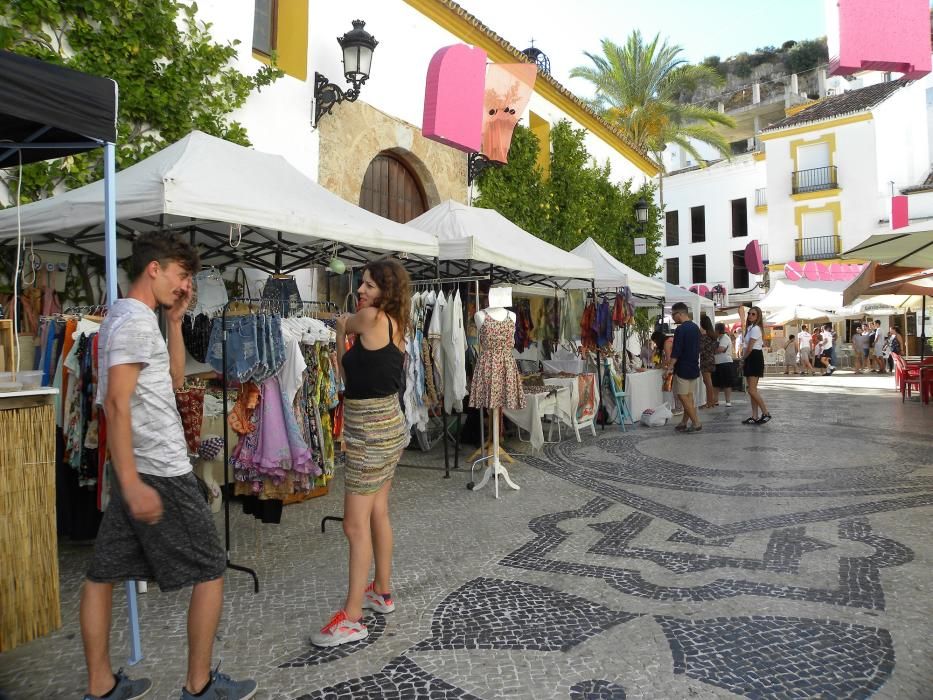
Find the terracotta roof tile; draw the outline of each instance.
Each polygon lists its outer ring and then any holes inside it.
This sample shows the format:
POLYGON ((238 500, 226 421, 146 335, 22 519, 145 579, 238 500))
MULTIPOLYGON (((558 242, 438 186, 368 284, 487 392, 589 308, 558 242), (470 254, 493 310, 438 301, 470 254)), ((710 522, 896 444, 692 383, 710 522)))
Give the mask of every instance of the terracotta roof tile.
POLYGON ((889 98, 892 94, 901 88, 909 85, 912 81, 903 79, 882 83, 855 90, 851 90, 839 95, 828 97, 795 114, 768 126, 761 132, 766 133, 781 129, 867 111, 889 98))

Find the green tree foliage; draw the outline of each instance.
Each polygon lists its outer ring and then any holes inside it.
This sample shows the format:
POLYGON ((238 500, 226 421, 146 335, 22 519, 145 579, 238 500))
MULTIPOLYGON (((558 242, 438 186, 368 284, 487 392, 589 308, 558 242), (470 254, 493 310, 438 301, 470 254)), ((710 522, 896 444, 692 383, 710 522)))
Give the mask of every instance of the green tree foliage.
POLYGON ((562 249, 571 250, 590 236, 617 259, 646 275, 655 275, 659 269, 660 251, 660 210, 650 207, 647 230, 642 233, 635 219, 634 206, 640 198, 649 203, 653 201, 655 186, 649 182, 635 189, 631 181, 618 185, 613 182, 609 163, 601 167, 593 161, 584 144, 585 130, 574 128, 565 119, 552 127, 551 135, 550 175, 546 180, 536 165, 539 144, 537 137, 528 129, 517 126, 510 147, 508 164, 498 168, 489 168, 481 174, 478 182, 480 193, 474 205, 496 210, 525 230, 562 249), (648 253, 637 257, 634 253, 634 238, 643 235, 647 238, 648 253))
POLYGON ((605 39, 601 42, 602 54, 585 53, 593 65, 575 67, 570 75, 588 80, 596 88, 596 105, 605 118, 624 132, 634 145, 654 154, 657 160, 667 144, 675 143, 681 146, 697 160, 701 160, 690 139, 713 146, 726 158, 731 157, 730 144, 715 127, 733 127, 735 122, 729 117, 705 106, 685 103, 685 99, 704 86, 721 86, 723 79, 716 69, 709 65, 691 65, 681 57, 682 47, 661 42, 658 34, 647 43, 636 29, 622 46, 605 39))
MULTIPOLYGON (((210 24, 196 20, 197 4, 167 0, 0 0, 0 48, 116 80, 119 87, 117 166, 120 170, 150 155, 195 129, 244 145, 250 145, 244 127, 228 117, 232 111, 243 105, 251 92, 276 80, 283 73, 274 67, 263 67, 251 77, 240 73, 231 64, 238 42, 217 44, 210 35, 210 24)), ((23 167, 22 199, 23 203, 50 196, 60 185, 68 189, 102 178, 102 154, 99 150, 23 167)), ((9 168, 0 179, 15 194, 16 170, 9 168)))
POLYGON ((797 43, 787 51, 783 58, 784 65, 790 73, 801 73, 815 68, 828 62, 828 50, 825 38, 812 40, 805 40, 797 43))

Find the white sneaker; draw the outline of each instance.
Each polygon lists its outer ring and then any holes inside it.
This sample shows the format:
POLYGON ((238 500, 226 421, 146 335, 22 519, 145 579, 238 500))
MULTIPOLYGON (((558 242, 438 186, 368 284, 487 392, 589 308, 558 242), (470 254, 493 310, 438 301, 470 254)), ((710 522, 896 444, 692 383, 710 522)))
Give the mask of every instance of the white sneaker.
POLYGON ((725 402, 725 406, 728 407, 732 407, 732 403, 730 402, 725 402))
POLYGON ((344 609, 340 609, 332 618, 320 631, 311 635, 311 642, 315 645, 321 647, 331 647, 364 639, 368 636, 368 630, 361 620, 354 622, 349 619, 344 609))
POLYGON ((373 610, 382 614, 387 614, 395 611, 395 603, 390 594, 380 594, 376 592, 374 582, 371 582, 364 594, 363 608, 373 610))

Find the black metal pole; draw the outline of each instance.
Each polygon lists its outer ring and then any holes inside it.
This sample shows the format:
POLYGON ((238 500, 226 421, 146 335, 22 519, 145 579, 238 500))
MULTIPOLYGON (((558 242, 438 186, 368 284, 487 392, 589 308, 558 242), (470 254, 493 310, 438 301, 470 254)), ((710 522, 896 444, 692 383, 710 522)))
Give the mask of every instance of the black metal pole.
POLYGON ((234 564, 230 561, 230 503, 231 491, 228 474, 229 460, 228 433, 229 427, 227 422, 228 414, 227 407, 228 391, 226 361, 227 357, 227 336, 226 315, 230 302, 229 300, 224 306, 221 319, 222 323, 222 354, 223 370, 222 375, 223 423, 224 437, 223 441, 224 455, 223 471, 224 475, 224 507, 226 568, 241 571, 251 575, 254 582, 254 593, 259 593, 259 581, 257 573, 252 569, 234 564))

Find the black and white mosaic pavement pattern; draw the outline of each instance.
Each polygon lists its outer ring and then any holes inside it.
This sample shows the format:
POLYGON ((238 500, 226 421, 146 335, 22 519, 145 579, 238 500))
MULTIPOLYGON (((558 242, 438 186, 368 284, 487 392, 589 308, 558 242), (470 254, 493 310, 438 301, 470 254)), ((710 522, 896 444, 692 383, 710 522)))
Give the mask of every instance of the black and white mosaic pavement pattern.
POLYGON ((403 656, 393 660, 378 673, 330 686, 317 691, 300 696, 297 700, 386 700, 407 700, 415 698, 423 698, 433 700, 481 700, 427 673, 411 660, 403 656))
POLYGON ((625 700, 626 696, 624 688, 622 686, 603 680, 593 680, 574 684, 570 690, 570 700, 625 700))
POLYGON ((479 578, 468 582, 449 596, 436 608, 432 623, 432 638, 414 646, 414 651, 468 649, 511 649, 535 651, 566 651, 613 626, 634 619, 637 615, 613 610, 574 595, 527 583, 487 578, 479 578))
POLYGON ((672 653, 675 672, 750 698, 865 698, 882 686, 894 669, 894 651, 891 636, 886 630, 823 620, 759 616, 740 618, 718 618, 696 621, 659 617, 658 621, 668 639, 672 653))
MULTIPOLYGON (((324 623, 346 593, 346 543, 339 531, 319 534, 320 517, 341 514, 341 479, 328 497, 287 508, 281 526, 269 527, 233 512, 232 559, 258 569, 263 589, 254 595, 248 578, 232 572, 227 575, 224 616, 215 647, 226 673, 258 678, 261 700, 498 699, 542 700, 787 698, 931 700, 933 684, 933 466, 928 409, 902 401, 876 377, 851 386, 837 376, 791 382, 765 378, 766 396, 775 420, 762 428, 739 425, 747 409, 705 411, 703 432, 676 436, 670 428, 604 432, 547 446, 541 455, 523 455, 528 445, 512 441, 505 446, 519 461, 509 469, 522 491, 469 492, 467 469, 444 481, 435 469, 443 453, 406 455, 405 463, 424 461, 421 469, 400 468, 393 486, 392 514, 396 537, 393 583, 396 613, 369 618, 370 637, 362 642, 321 651, 310 646, 307 634, 324 623)), ((81 697, 84 676, 77 620, 78 589, 90 551, 66 546, 61 560, 64 629, 0 657, 0 689, 16 699, 81 697)), ((145 659, 130 673, 153 677, 155 698, 177 697, 184 670, 186 593, 150 593, 140 597, 145 659)), ((118 592, 114 618, 114 663, 126 656, 125 606, 118 592)))

